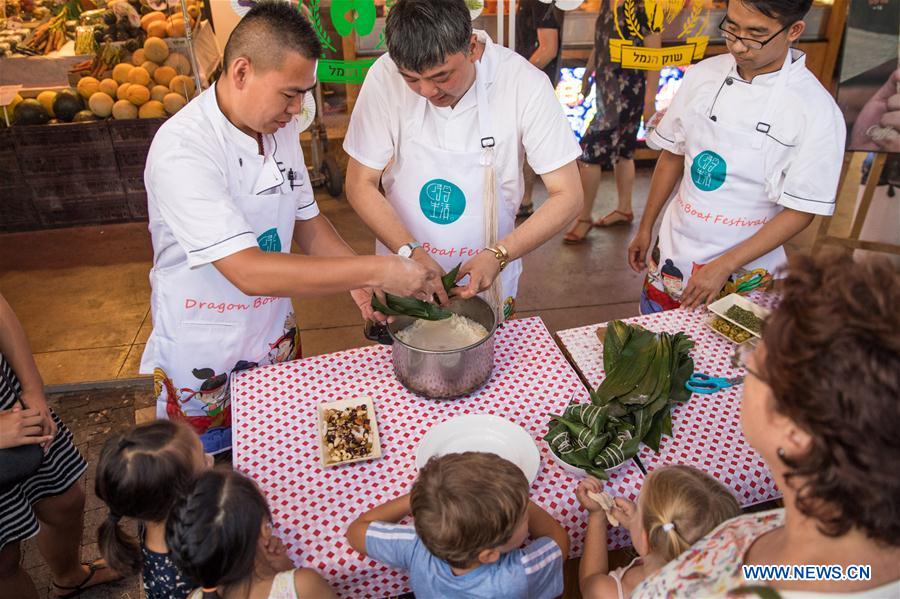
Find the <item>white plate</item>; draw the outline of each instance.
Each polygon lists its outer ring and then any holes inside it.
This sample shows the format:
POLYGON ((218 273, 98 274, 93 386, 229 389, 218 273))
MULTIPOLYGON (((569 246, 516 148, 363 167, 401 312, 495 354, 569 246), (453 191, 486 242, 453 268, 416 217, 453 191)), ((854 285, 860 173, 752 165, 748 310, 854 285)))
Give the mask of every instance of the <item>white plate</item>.
MULTIPOLYGON (((547 451, 551 457, 559 467, 568 473, 580 479, 589 476, 587 472, 583 469, 569 464, 556 455, 552 448, 547 443, 547 451)), ((605 469, 606 474, 610 474, 619 468, 626 465, 632 461, 632 459, 627 459, 622 463, 611 468, 605 469)))
POLYGON ((707 307, 710 312, 719 316, 725 320, 747 331, 759 339, 761 335, 744 327, 725 315, 729 308, 736 305, 753 313, 761 319, 765 320, 772 311, 756 304, 750 300, 736 293, 731 294, 718 300, 707 307))
POLYGON ((500 417, 483 414, 473 414, 452 418, 437 425, 428 430, 416 449, 416 468, 421 469, 432 456, 473 451, 493 453, 519 466, 531 485, 540 470, 540 453, 532 437, 520 426, 500 417))
POLYGON ((318 404, 318 419, 320 455, 321 463, 324 468, 380 458, 381 454, 380 441, 376 416, 372 399, 368 397, 361 397, 352 399, 341 400, 318 404), (324 414, 327 409, 341 410, 361 405, 365 405, 372 433, 372 451, 369 455, 357 458, 339 461, 330 461, 325 449, 325 440, 326 427, 324 414))

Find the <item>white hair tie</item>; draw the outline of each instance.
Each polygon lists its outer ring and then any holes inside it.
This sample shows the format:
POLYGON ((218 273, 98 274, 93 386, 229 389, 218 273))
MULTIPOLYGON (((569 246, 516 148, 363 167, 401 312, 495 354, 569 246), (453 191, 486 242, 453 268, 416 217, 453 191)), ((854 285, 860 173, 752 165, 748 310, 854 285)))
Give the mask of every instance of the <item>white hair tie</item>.
POLYGON ((669 532, 675 529, 675 524, 671 522, 667 522, 662 525, 662 527, 665 532, 669 532))

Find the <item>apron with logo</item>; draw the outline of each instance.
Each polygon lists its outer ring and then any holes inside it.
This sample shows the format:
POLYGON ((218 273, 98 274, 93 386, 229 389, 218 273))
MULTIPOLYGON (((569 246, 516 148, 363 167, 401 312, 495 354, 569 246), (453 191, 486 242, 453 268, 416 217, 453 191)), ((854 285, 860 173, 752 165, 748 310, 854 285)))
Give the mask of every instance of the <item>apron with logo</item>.
MULTIPOLYGON (((778 204, 777 179, 769 173, 771 161, 764 143, 789 76, 790 52, 769 93, 761 121, 750 131, 718 123, 713 118, 713 106, 694 106, 687 122, 688 133, 685 146, 685 173, 678 191, 664 213, 657 242, 647 257, 648 272, 641 295, 640 308, 642 315, 677 308, 690 277, 705 265, 751 237, 783 209, 778 204)), ((731 276, 726 288, 740 292, 761 288, 770 284, 777 269, 784 265, 786 258, 783 248, 779 247, 748 264, 731 276)))
MULTIPOLYGON (((299 333, 289 298, 247 296, 231 283, 211 263, 191 269, 185 262, 171 267, 151 270, 151 281, 154 292, 153 331, 142 359, 141 372, 153 372, 154 392, 157 402, 157 417, 186 421, 199 435, 207 453, 217 453, 231 447, 230 379, 235 373, 255 366, 291 360, 299 356, 299 333)), ((259 172, 251 195, 235 195, 232 199, 256 235, 260 248, 269 252, 289 252, 301 189, 290 186, 274 156, 256 156, 260 164, 238 168, 238 156, 217 126, 212 126, 228 155, 227 163, 236 166, 227 172, 228 189, 241 189, 242 171, 259 172)), ((284 170, 305 168, 299 147, 282 160, 284 170)))
MULTIPOLYGON (((410 131, 417 132, 404 143, 399 145, 397 161, 384 174, 383 181, 385 196, 409 231, 431 257, 447 271, 467 261, 513 231, 515 224, 515 203, 503 199, 494 176, 493 158, 495 141, 491 134, 489 105, 480 63, 476 62, 476 76, 475 87, 481 149, 474 151, 454 151, 441 149, 424 141, 421 136, 428 100, 419 98, 412 116, 410 131)), ((515 260, 499 275, 487 298, 501 317, 509 317, 513 310, 519 277, 522 271, 521 260, 515 260)), ((390 250, 378 241, 375 252, 380 255, 391 255, 390 250)))

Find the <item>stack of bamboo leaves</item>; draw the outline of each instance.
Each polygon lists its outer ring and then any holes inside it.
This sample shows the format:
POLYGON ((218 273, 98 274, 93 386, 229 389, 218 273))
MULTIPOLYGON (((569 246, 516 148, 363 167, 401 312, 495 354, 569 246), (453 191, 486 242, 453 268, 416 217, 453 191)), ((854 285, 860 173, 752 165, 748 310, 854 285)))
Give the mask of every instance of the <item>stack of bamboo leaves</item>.
MULTIPOLYGON (((387 316, 405 315, 421 319, 434 321, 449 318, 453 313, 443 308, 436 303, 429 302, 410 297, 401 297, 385 293, 385 303, 381 302, 378 297, 373 295, 371 303, 373 309, 387 316)), ((449 294, 456 284, 456 280, 461 263, 452 270, 444 275, 441 280, 445 291, 449 294)))
POLYGON ((591 404, 571 404, 561 416, 552 414, 548 433, 544 438, 557 456, 567 463, 602 479, 607 479, 605 470, 619 465, 636 455, 642 441, 658 453, 661 436, 672 433, 671 408, 677 403, 686 401, 692 394, 684 387, 694 370, 694 363, 689 354, 694 345, 690 337, 680 332, 676 334, 657 333, 619 321, 613 321, 608 327, 604 342, 604 364, 606 376, 597 389, 591 393, 591 404))

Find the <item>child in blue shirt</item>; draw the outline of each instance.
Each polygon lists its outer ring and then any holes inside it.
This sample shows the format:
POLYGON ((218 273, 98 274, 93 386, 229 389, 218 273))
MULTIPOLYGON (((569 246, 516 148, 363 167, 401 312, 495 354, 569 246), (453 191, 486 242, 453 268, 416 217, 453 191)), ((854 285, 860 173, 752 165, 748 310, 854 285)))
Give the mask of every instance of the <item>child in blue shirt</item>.
POLYGON ((347 530, 346 537, 351 546, 361 553, 408 573, 412 590, 418 599, 463 597, 554 598, 563 593, 563 563, 568 554, 569 540, 565 531, 549 514, 528 499, 529 484, 519 467, 491 453, 467 452, 434 457, 421 470, 411 492, 374 508, 357 518, 347 530), (414 525, 396 524, 409 514, 413 516, 414 525), (529 535, 534 540, 522 548, 529 535))

